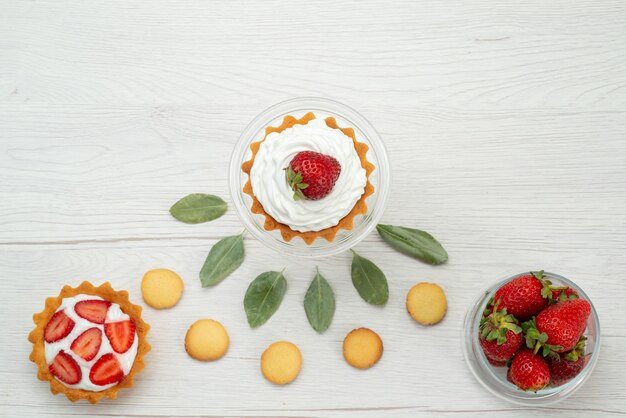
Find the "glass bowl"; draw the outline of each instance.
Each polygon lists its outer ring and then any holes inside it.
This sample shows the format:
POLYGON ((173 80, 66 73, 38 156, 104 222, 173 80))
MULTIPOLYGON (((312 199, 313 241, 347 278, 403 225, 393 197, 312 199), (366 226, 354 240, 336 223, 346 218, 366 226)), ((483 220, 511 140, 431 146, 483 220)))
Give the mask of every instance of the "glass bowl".
POLYGON ((257 239, 268 247, 280 252, 302 257, 320 257, 333 255, 350 249, 367 236, 377 224, 386 207, 390 193, 390 166, 386 150, 381 138, 375 129, 363 116, 353 109, 336 101, 322 98, 296 98, 276 104, 255 117, 242 133, 236 145, 231 158, 229 173, 229 185, 231 195, 237 214, 248 231, 257 239), (263 228, 265 217, 251 212, 252 198, 242 190, 249 177, 241 169, 242 163, 249 160, 252 155, 250 148, 251 143, 262 140, 265 134, 265 127, 281 125, 284 116, 289 115, 299 118, 308 112, 314 112, 317 118, 333 116, 340 127, 353 127, 357 141, 367 144, 369 148, 366 158, 376 167, 368 178, 375 190, 373 194, 367 198, 367 214, 354 217, 354 224, 352 230, 340 230, 333 241, 329 242, 322 238, 318 238, 310 245, 305 244, 301 238, 296 236, 290 242, 284 241, 278 230, 268 231, 263 228))
POLYGON ((600 349, 600 326, 597 313, 592 302, 580 287, 564 277, 553 273, 544 272, 544 276, 556 286, 562 285, 571 287, 578 293, 579 297, 588 301, 591 306, 591 313, 587 322, 587 328, 584 334, 587 338, 586 347, 586 353, 591 353, 590 359, 582 371, 574 378, 561 386, 545 388, 536 392, 528 392, 520 390, 513 384, 507 381, 506 375, 507 367, 494 367, 488 361, 483 352, 478 339, 480 321, 483 312, 489 301, 500 287, 514 278, 529 272, 523 272, 509 277, 494 284, 481 294, 466 314, 464 322, 462 340, 463 350, 467 365, 474 376, 488 391, 499 397, 515 404, 529 406, 541 406, 555 403, 568 397, 581 387, 591 374, 597 362, 600 349))

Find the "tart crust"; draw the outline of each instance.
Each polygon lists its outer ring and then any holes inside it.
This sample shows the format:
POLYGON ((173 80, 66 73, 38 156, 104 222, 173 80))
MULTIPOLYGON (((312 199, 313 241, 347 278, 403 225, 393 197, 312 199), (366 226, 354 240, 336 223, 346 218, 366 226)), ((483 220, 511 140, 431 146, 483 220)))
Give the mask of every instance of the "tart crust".
POLYGON ((120 389, 133 387, 133 377, 145 367, 143 356, 152 349, 145 339, 150 326, 142 320, 141 315, 142 308, 131 303, 128 298, 128 292, 124 290, 115 291, 107 281, 98 287, 94 287, 91 283, 85 281, 76 288, 65 285, 57 297, 50 297, 46 299, 44 310, 33 315, 33 320, 36 326, 29 334, 28 340, 34 345, 29 359, 38 366, 38 378, 43 381, 50 381, 50 391, 55 394, 63 393, 70 401, 75 402, 80 399, 85 399, 94 404, 104 397, 115 399, 120 389), (97 392, 67 387, 50 373, 45 357, 44 340, 44 330, 49 320, 61 304, 62 299, 75 296, 82 294, 98 296, 120 306, 121 310, 131 318, 135 325, 138 341, 137 353, 131 371, 118 384, 107 389, 97 392))
POLYGON ((334 226, 317 231, 298 232, 292 229, 287 225, 279 222, 266 212, 254 194, 250 179, 250 172, 261 144, 271 132, 281 132, 298 124, 305 125, 316 117, 314 113, 308 112, 302 118, 298 119, 290 115, 285 116, 281 125, 276 127, 269 126, 265 128, 265 135, 263 139, 250 145, 252 153, 252 158, 242 164, 242 171, 248 175, 248 179, 243 188, 243 192, 249 195, 252 199, 251 212, 265 216, 264 229, 269 231, 279 229, 284 241, 290 241, 293 237, 298 236, 303 239, 306 244, 312 244, 315 239, 320 237, 332 242, 340 229, 349 230, 353 228, 353 221, 356 216, 367 214, 366 198, 374 193, 374 188, 368 178, 375 168, 366 158, 366 154, 369 148, 366 144, 357 141, 352 128, 340 128, 333 116, 325 119, 326 125, 331 128, 341 130, 344 134, 352 139, 356 151, 361 162, 361 166, 366 170, 367 181, 362 195, 349 213, 334 226))

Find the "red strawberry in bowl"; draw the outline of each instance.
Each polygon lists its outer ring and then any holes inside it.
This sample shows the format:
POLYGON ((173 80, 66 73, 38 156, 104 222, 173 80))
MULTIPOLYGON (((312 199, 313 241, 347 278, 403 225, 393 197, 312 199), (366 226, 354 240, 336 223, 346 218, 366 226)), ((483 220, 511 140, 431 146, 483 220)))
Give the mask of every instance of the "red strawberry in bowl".
POLYGON ((286 169, 286 178, 289 185, 294 192, 293 198, 297 201, 303 198, 314 200, 319 200, 330 194, 341 172, 341 166, 337 160, 331 156, 312 151, 303 151, 296 154, 291 161, 286 169))
POLYGON ((585 355, 580 357, 575 361, 568 360, 561 356, 558 360, 548 356, 547 359, 552 378, 551 382, 551 386, 559 386, 568 382, 579 374, 584 368, 590 359, 590 355, 585 355))
POLYGON ((494 305, 491 313, 487 316, 482 318, 480 329, 479 342, 485 355, 490 363, 497 367, 504 366, 506 361, 510 360, 518 351, 522 343, 522 330, 518 323, 517 319, 507 313, 506 309, 500 310, 494 305))
POLYGON ((551 282, 544 278, 543 271, 538 271, 516 277, 499 288, 494 295, 494 301, 500 304, 500 309, 506 309, 508 313, 514 316, 521 321, 527 320, 538 314, 542 310, 548 306, 552 295, 551 282))
POLYGON ((586 328, 588 319, 591 312, 591 306, 588 301, 581 299, 568 299, 551 305, 539 313, 534 321, 529 321, 523 324, 523 328, 526 334, 526 342, 529 347, 534 346, 536 352, 542 345, 544 355, 548 355, 551 350, 557 353, 563 353, 574 349, 579 340, 586 328))
POLYGON ((582 371, 589 360, 591 354, 585 354, 585 337, 581 337, 573 350, 567 353, 560 354, 557 356, 548 356, 547 361, 551 375, 551 386, 559 386, 569 381, 578 375, 582 371))
POLYGON ((508 379, 519 388, 523 390, 537 391, 547 386, 550 381, 550 371, 547 362, 541 355, 533 353, 533 351, 527 348, 524 348, 514 357, 507 375, 508 379))

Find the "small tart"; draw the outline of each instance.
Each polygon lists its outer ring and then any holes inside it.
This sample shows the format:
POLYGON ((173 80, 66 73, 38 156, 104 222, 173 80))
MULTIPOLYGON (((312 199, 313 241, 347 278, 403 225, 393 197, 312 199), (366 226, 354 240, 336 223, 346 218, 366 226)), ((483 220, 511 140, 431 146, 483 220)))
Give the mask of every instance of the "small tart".
POLYGON ((117 398, 117 393, 120 389, 132 387, 134 378, 145 366, 143 358, 151 348, 146 339, 150 326, 142 320, 141 315, 142 308, 131 303, 128 298, 128 292, 124 290, 115 291, 107 281, 98 287, 94 287, 91 283, 85 281, 75 288, 65 285, 57 297, 46 298, 44 310, 33 315, 33 320, 36 326, 29 334, 28 340, 34 345, 29 359, 38 366, 38 378, 43 381, 50 381, 50 389, 53 394, 63 393, 70 401, 74 402, 84 398, 92 404, 105 397, 111 399, 117 398), (71 298, 80 295, 87 295, 96 296, 104 300, 118 305, 124 314, 128 315, 134 324, 138 342, 136 355, 129 373, 117 384, 101 391, 93 391, 68 387, 51 373, 45 355, 45 346, 44 331, 49 321, 61 305, 64 298, 71 298))
POLYGON ((298 124, 303 125, 316 118, 315 113, 309 112, 299 119, 289 115, 285 116, 281 125, 277 127, 269 126, 265 128, 265 135, 262 140, 251 144, 252 157, 242 164, 242 171, 248 175, 248 179, 243 188, 243 192, 249 195, 252 199, 251 212, 265 216, 264 229, 269 231, 274 230, 279 230, 283 239, 289 241, 298 235, 306 244, 311 245, 316 238, 324 238, 331 243, 340 229, 352 230, 354 218, 358 215, 366 215, 367 209, 366 198, 374 193, 374 188, 368 178, 375 168, 365 157, 369 148, 366 144, 357 141, 353 128, 340 128, 333 116, 325 119, 326 125, 331 128, 340 130, 347 136, 352 139, 355 149, 361 162, 361 166, 366 172, 367 181, 362 195, 348 214, 339 221, 337 225, 318 231, 299 232, 292 229, 287 225, 279 222, 266 212, 261 204, 254 194, 250 179, 250 173, 261 144, 269 134, 275 132, 279 133, 298 124))

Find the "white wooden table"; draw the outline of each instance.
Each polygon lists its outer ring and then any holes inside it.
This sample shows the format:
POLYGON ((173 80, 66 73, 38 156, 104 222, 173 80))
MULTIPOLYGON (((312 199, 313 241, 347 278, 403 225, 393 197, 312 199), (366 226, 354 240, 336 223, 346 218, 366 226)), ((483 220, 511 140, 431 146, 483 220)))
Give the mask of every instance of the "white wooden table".
POLYGON ((0 413, 2 417, 97 416, 374 416, 480 417, 492 414, 515 417, 544 414, 561 417, 626 415, 626 302, 626 4, 621 0, 495 1, 406 1, 390 4, 371 1, 185 1, 0 1, 0 413), (438 237, 451 254, 448 264, 433 268, 395 252, 374 233, 356 248, 383 268, 390 282, 390 301, 383 309, 364 304, 350 283, 348 253, 317 261, 292 259, 274 253, 247 236, 247 260, 237 272, 215 288, 201 289, 197 275, 208 250, 220 238, 242 230, 233 209, 216 222, 187 226, 170 218, 168 207, 190 192, 214 193, 228 199, 227 162, 238 135, 255 114, 277 102, 297 96, 327 96, 357 108, 377 127, 389 149, 394 179, 392 197, 383 222, 422 228, 438 237), (480 291, 503 274, 541 268, 560 273, 577 281, 597 304, 602 326, 602 356, 590 381, 570 400, 544 410, 529 410, 495 399, 473 380, 460 352, 460 331, 465 310, 480 291), (142 273, 160 266, 180 272, 187 286, 180 304, 170 311, 144 310, 144 318, 153 326, 148 366, 131 390, 95 406, 52 396, 28 359, 31 316, 66 283, 110 281, 116 288, 127 289, 136 303, 143 304, 139 288, 142 273), (249 282, 260 272, 287 266, 288 292, 279 312, 261 329, 249 330, 241 303, 249 282), (226 357, 214 363, 198 363, 184 354, 183 339, 188 325, 203 316, 220 320, 229 330, 232 345, 226 357), (414 324, 403 309, 406 291, 417 281, 438 281, 447 291, 450 311, 441 325, 425 329, 414 324), (265 381, 259 371, 259 355, 270 342, 285 338, 298 344, 304 356, 303 370, 294 384, 278 388, 265 381), (308 326, 301 301, 317 264, 331 283, 337 295, 337 313, 329 331, 319 336, 308 326), (386 348, 381 362, 369 371, 352 370, 342 359, 341 342, 347 330, 365 325, 381 333, 386 348))

